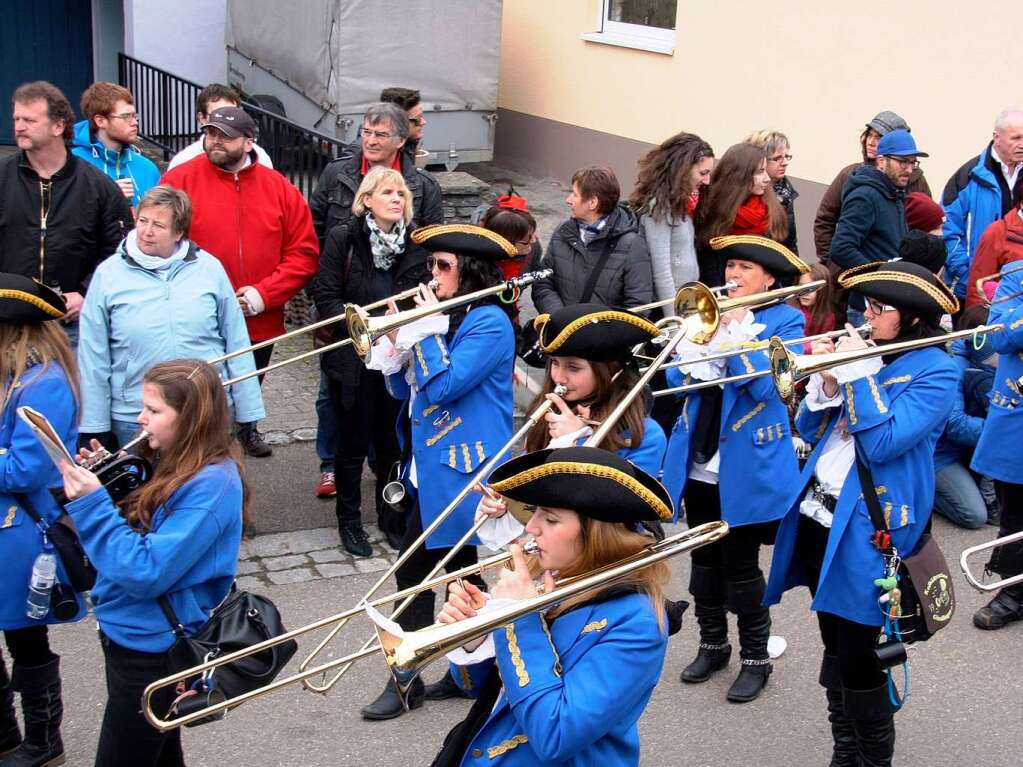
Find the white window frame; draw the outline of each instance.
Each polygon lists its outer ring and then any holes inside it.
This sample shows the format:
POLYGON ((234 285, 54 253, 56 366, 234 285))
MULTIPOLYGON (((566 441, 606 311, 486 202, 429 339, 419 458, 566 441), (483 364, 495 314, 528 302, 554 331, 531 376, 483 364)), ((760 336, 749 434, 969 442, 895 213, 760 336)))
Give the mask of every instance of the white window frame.
POLYGON ((599 0, 598 5, 597 31, 583 33, 580 38, 585 41, 611 45, 670 55, 674 54, 676 31, 635 24, 612 21, 608 18, 612 0, 599 0))

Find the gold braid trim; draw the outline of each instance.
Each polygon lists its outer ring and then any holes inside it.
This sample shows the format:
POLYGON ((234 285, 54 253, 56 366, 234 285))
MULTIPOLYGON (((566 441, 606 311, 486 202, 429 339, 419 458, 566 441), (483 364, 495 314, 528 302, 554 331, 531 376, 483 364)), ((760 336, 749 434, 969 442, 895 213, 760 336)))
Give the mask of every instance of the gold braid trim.
POLYGON ((422 415, 423 417, 427 417, 432 413, 439 409, 439 405, 431 405, 423 410, 422 415))
POLYGON ((457 426, 461 424, 462 418, 459 416, 452 421, 438 433, 432 437, 426 440, 426 446, 429 447, 433 445, 457 426))
POLYGON ((765 408, 765 402, 760 402, 749 412, 743 416, 731 426, 733 432, 737 432, 750 420, 765 408))
POLYGON ((881 399, 878 387, 872 374, 867 377, 868 384, 877 407, 880 413, 887 413, 888 409, 881 399))
POLYGON ((7 511, 6 515, 2 524, 0 524, 0 529, 6 529, 12 527, 14 519, 18 510, 18 506, 12 504, 7 511))
POLYGON ((546 616, 544 613, 540 613, 540 622, 550 645, 551 650, 555 657, 555 664, 553 670, 556 676, 561 677, 563 670, 559 655, 553 641, 553 639, 548 626, 546 616))
MULTIPOLYGON (((547 323, 545 319, 543 326, 537 326, 540 316, 534 321, 534 326, 538 331, 541 348, 547 353, 551 354, 563 345, 574 333, 592 323, 597 323, 605 321, 618 321, 633 325, 650 334, 652 339, 659 336, 661 332, 654 324, 643 318, 624 312, 611 310, 590 313, 570 322, 549 344, 545 343, 544 332, 547 323)), ((550 315, 540 315, 548 319, 550 315)))
POLYGON ((476 451, 479 464, 482 464, 485 460, 486 457, 482 442, 477 440, 474 444, 475 444, 476 451))
POLYGON ((524 734, 520 734, 493 747, 487 749, 488 758, 492 760, 502 755, 508 751, 515 748, 520 745, 528 743, 528 737, 524 734))
POLYGON ((422 354, 421 342, 414 344, 415 353, 418 361, 422 369, 424 376, 428 376, 429 372, 423 353, 422 354))
POLYGON ((524 663, 521 657, 521 652, 517 642, 513 624, 506 624, 505 631, 512 662, 516 672, 519 686, 523 687, 529 684, 530 679, 524 663))
POLYGON ((739 356, 742 363, 743 363, 746 373, 751 374, 755 372, 755 369, 751 363, 749 359, 745 353, 741 353, 739 356))
POLYGON ((826 411, 823 419, 820 425, 815 433, 815 439, 820 440, 823 436, 828 426, 831 416, 830 410, 826 411))
POLYGON ((470 473, 472 470, 472 463, 468 444, 462 442, 460 446, 464 464, 464 469, 466 473, 470 473))
POLYGON ((846 288, 853 288, 858 285, 880 282, 893 282, 911 285, 924 293, 929 297, 942 309, 947 313, 953 314, 959 310, 959 300, 944 287, 940 288, 914 275, 880 269, 871 273, 850 275, 849 273, 861 267, 855 267, 839 275, 839 283, 846 288))
POLYGON ((606 628, 608 622, 606 618, 601 620, 592 622, 584 626, 581 631, 580 635, 593 632, 599 632, 606 628))
POLYGON ((857 419, 855 411, 854 400, 854 396, 851 384, 846 382, 845 386, 846 392, 846 401, 849 418, 849 422, 854 425, 857 423, 857 419))
POLYGON ((900 383, 904 383, 908 382, 912 380, 912 376, 907 374, 907 375, 900 376, 891 378, 881 383, 881 386, 884 387, 900 383))
POLYGON ((587 475, 610 480, 624 487, 646 503, 662 520, 671 520, 673 511, 654 493, 634 478, 614 468, 588 463, 553 461, 521 472, 506 479, 491 483, 491 488, 500 494, 544 477, 560 475, 587 475))
POLYGON ((463 665, 459 665, 458 668, 463 690, 467 692, 473 689, 472 681, 467 666, 463 665))
POLYGON ((433 237, 453 233, 460 233, 478 236, 491 241, 497 245, 510 257, 516 257, 518 253, 514 245, 497 233, 478 226, 463 224, 447 224, 443 225, 433 225, 421 228, 412 233, 411 238, 414 243, 421 245, 433 237))
POLYGON ((810 266, 783 245, 767 238, 751 235, 729 235, 712 238, 708 243, 713 250, 721 250, 733 245, 744 244, 759 245, 774 251, 783 256, 801 274, 809 273, 810 266))
POLYGON ((43 311, 55 319, 63 317, 66 314, 57 309, 41 298, 30 293, 24 291, 13 289, 0 289, 0 299, 6 298, 20 300, 33 306, 43 311))
POLYGON ((1021 318, 1016 320, 1009 325, 1009 330, 1015 330, 1019 328, 1023 323, 1023 318, 1021 318))

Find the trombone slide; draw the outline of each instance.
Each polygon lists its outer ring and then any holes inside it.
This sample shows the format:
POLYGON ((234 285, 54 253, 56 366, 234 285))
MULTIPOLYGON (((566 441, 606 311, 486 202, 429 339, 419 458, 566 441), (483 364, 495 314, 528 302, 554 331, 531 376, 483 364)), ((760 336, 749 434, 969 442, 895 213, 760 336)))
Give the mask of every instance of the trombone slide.
POLYGON ((1023 582, 1023 573, 1006 577, 990 583, 984 583, 973 575, 969 567, 968 559, 975 554, 989 549, 1023 540, 1023 531, 1009 534, 1000 538, 964 549, 960 556, 960 566, 967 581, 975 588, 983 592, 988 592, 997 590, 1023 582))

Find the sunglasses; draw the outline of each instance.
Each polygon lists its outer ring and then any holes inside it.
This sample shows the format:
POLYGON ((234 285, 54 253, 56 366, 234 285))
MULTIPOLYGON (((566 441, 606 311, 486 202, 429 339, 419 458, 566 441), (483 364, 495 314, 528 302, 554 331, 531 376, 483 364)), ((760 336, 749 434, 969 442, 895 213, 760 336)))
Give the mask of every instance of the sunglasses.
POLYGON ((428 269, 432 271, 436 267, 439 272, 449 272, 454 267, 454 263, 445 260, 441 260, 432 255, 426 257, 426 265, 428 269))

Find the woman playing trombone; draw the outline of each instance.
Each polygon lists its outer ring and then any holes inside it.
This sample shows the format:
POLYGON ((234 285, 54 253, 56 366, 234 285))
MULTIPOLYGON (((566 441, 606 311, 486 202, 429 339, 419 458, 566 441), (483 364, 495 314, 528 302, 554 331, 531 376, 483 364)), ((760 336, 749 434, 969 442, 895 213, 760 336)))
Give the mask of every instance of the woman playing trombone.
MULTIPOLYGON (((891 694, 874 652, 885 616, 878 599, 883 595, 874 580, 886 577, 887 556, 872 544, 875 531, 863 493, 876 492, 880 506, 891 512, 887 523, 894 548, 903 556, 913 553, 929 522, 934 496, 933 452, 951 407, 958 377, 955 364, 940 345, 881 356, 885 344, 944 335, 938 324, 942 313, 955 313, 959 304, 942 282, 922 266, 902 261, 870 264, 848 270, 838 277, 841 285, 865 296, 872 341, 880 346, 879 356, 845 364, 812 376, 795 420, 802 438, 815 446, 795 489, 785 501, 786 512, 777 535, 766 603, 778 603, 784 590, 800 584, 810 587, 824 648, 819 682, 825 687, 834 743, 832 765, 891 765, 895 737, 891 694), (859 478, 862 472, 874 487, 864 489, 859 478)), ((834 343, 830 340, 817 341, 813 353, 862 349, 867 343, 854 332, 834 343)))
MULTIPOLYGON (((673 499, 683 499, 690 526, 721 519, 729 523, 730 533, 722 541, 693 551, 690 584, 701 634, 697 658, 682 671, 681 681, 700 684, 728 663, 730 656, 726 609, 736 613, 742 662, 739 675, 726 695, 731 702, 748 702, 759 696, 772 669, 767 649, 771 623, 769 611, 761 605, 765 583, 759 564, 760 545, 772 543, 777 521, 784 513, 782 503, 796 488, 799 473, 786 406, 767 377, 699 390, 687 395, 671 435, 662 474, 673 499)), ((690 357, 695 364, 688 368, 671 368, 667 374, 669 386, 686 385, 696 378, 705 380, 767 369, 768 357, 762 350, 743 353, 715 363, 699 363, 700 350, 736 347, 776 335, 787 341, 803 335, 803 317, 799 310, 785 303, 751 311, 743 308, 727 312, 708 348, 683 342, 683 359, 690 357)), ((725 264, 724 279, 737 284, 728 294, 730 298, 761 293, 808 272, 810 267, 783 246, 764 237, 728 236, 710 241, 716 257, 725 264)))
MULTIPOLYGON (((544 613, 531 612, 489 635, 491 639, 464 647, 452 674, 477 700, 466 720, 451 731, 433 767, 474 764, 501 756, 506 765, 639 765, 637 723, 661 674, 669 630, 662 592, 670 572, 663 562, 637 570, 620 584, 572 597, 544 613)), ((620 456, 595 447, 571 447, 528 453, 503 464, 491 476, 491 487, 511 501, 527 505, 526 529, 540 549, 534 560, 527 561, 518 546, 513 546, 515 569, 503 571, 491 594, 495 599, 524 600, 555 587, 553 574, 566 578, 587 573, 640 551, 651 542, 642 523, 672 519, 670 496, 655 479, 620 456), (542 573, 541 587, 532 579, 542 573)), ((438 620, 452 624, 485 610, 486 598, 476 586, 454 584, 438 620)))
MULTIPOLYGON (((444 314, 427 316, 391 332, 374 346, 370 365, 385 372, 388 391, 402 403, 399 435, 404 445, 403 479, 409 494, 414 498, 401 551, 409 548, 493 452, 505 444, 512 434, 514 335, 508 305, 495 298, 486 298, 444 314)), ((497 261, 516 255, 514 246, 493 232, 470 225, 436 225, 416 230, 411 239, 431 253, 427 262, 438 285, 436 292, 424 284, 415 302, 422 307, 503 283, 497 261)), ((468 497, 395 572, 399 590, 419 584, 472 525, 477 499, 468 497)), ((398 620, 406 631, 431 625, 434 615, 434 595, 430 591, 419 594, 398 620)), ((391 719, 405 711, 391 680, 377 700, 362 709, 364 719, 391 719)), ((446 565, 449 571, 476 562, 475 537, 446 565)), ((410 708, 423 704, 424 686, 418 678, 409 695, 410 708)))

